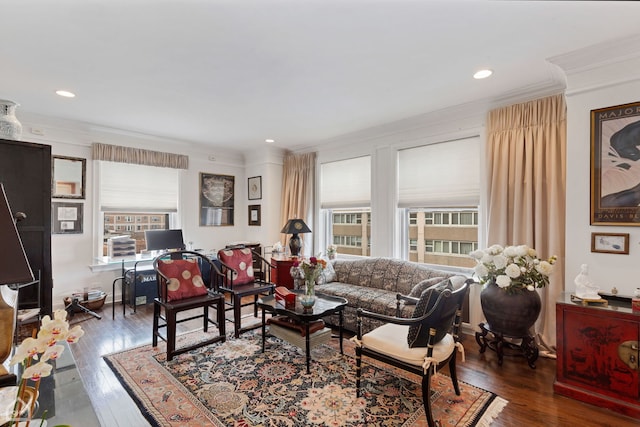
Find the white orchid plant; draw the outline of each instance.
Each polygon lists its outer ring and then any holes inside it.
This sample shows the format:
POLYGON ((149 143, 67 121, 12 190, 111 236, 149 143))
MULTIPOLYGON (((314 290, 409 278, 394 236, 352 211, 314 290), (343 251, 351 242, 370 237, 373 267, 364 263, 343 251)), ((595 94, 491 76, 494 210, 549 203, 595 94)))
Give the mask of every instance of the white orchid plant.
MULTIPOLYGON (((53 367, 47 362, 57 359, 63 352, 65 348, 60 342, 76 343, 85 333, 79 325, 70 328, 67 319, 67 312, 63 310, 55 310, 53 319, 47 315, 42 318, 41 326, 36 338, 30 337, 22 341, 11 360, 9 365, 22 364, 24 369, 18 389, 16 405, 14 409, 14 420, 18 419, 19 406, 22 402, 24 391, 28 381, 34 382, 36 394, 39 388, 40 379, 50 375, 53 367)), ((29 410, 29 417, 33 414, 29 410)))
POLYGON ((474 269, 475 274, 483 284, 493 281, 499 287, 510 293, 527 290, 533 291, 537 288, 544 288, 549 282, 549 277, 553 270, 553 266, 558 258, 554 255, 547 260, 541 260, 538 256, 536 250, 525 245, 503 247, 499 245, 494 245, 486 249, 473 251, 469 254, 477 263, 474 269))

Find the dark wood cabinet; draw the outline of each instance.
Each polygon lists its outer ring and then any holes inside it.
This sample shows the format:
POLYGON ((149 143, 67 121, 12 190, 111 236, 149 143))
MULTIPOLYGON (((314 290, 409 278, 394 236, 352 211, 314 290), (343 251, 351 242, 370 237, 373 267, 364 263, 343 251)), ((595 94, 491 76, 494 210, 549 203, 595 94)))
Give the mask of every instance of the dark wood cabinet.
MULTIPOLYGON (((36 275, 39 270, 41 275, 39 305, 45 314, 51 314, 52 308, 51 230, 51 146, 33 143, 0 139, 0 180, 3 184, 13 213, 22 212, 26 214, 26 218, 16 224, 32 270, 36 275)), ((38 289, 31 286, 21 291, 21 300, 27 302, 38 300, 38 289)))
POLYGON ((557 393, 634 417, 640 419, 640 378, 638 345, 640 341, 640 313, 634 313, 626 303, 610 302, 608 306, 585 306, 571 302, 569 294, 556 304, 557 328, 557 376, 553 387, 557 393))
POLYGON ((274 255, 271 259, 272 272, 271 275, 272 282, 279 286, 284 286, 290 289, 294 289, 294 280, 290 274, 290 270, 293 265, 294 259, 283 255, 274 255))

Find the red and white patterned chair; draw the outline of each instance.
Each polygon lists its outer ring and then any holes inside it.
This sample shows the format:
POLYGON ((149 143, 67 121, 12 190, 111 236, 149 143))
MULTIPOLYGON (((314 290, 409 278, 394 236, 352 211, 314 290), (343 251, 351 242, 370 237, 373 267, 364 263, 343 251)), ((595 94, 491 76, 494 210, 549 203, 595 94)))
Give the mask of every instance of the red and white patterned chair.
POLYGON ((158 338, 167 342, 167 360, 171 360, 174 356, 208 344, 226 340, 225 327, 225 312, 224 295, 220 293, 217 284, 220 273, 214 262, 207 257, 197 252, 187 251, 165 252, 154 259, 153 266, 157 274, 158 296, 154 301, 153 334, 152 341, 153 347, 157 346, 158 338), (208 331, 209 323, 217 325, 219 332, 216 336, 176 350, 176 328, 179 323, 203 317, 203 331, 208 331), (198 308, 202 308, 203 313, 183 318, 178 318, 178 313, 198 308), (215 309, 218 317, 214 320, 209 318, 209 308, 215 309), (202 271, 207 271, 210 276, 207 284, 203 279, 202 271), (161 335, 159 330, 166 327, 166 336, 161 335))
POLYGON ((218 259, 221 265, 222 275, 221 291, 229 295, 230 301, 225 301, 228 311, 233 311, 234 335, 237 339, 241 333, 260 327, 260 323, 242 327, 241 322, 241 311, 244 306, 254 306, 254 317, 258 317, 257 302, 259 296, 273 294, 275 286, 271 281, 271 265, 265 258, 249 248, 243 247, 233 247, 219 250, 218 259), (262 271, 266 273, 263 277, 256 277, 254 270, 254 262, 263 264, 262 271), (242 299, 248 296, 253 296, 252 300, 243 302, 242 299))

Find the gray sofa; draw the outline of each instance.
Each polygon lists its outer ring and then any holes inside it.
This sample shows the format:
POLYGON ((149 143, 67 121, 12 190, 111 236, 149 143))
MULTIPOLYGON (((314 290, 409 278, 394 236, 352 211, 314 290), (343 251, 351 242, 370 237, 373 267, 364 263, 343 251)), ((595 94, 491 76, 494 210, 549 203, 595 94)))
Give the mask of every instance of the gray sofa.
MULTIPOLYGON (((397 294, 410 295, 414 289, 413 295, 419 298, 421 289, 413 288, 420 283, 426 284, 427 279, 434 283, 438 283, 437 277, 448 278, 455 275, 451 273, 430 268, 423 264, 395 259, 374 257, 361 259, 337 259, 330 262, 333 267, 335 274, 331 273, 331 267, 326 270, 324 283, 316 285, 316 292, 343 297, 348 300, 348 304, 344 311, 344 328, 352 332, 357 332, 357 324, 356 313, 358 308, 392 316, 396 316, 397 294)), ((376 320, 363 318, 363 334, 382 324, 376 320)), ((406 304, 403 300, 401 307, 401 317, 411 317, 415 305, 406 304)), ((335 325, 339 324, 339 317, 335 315, 325 318, 325 322, 335 325)))

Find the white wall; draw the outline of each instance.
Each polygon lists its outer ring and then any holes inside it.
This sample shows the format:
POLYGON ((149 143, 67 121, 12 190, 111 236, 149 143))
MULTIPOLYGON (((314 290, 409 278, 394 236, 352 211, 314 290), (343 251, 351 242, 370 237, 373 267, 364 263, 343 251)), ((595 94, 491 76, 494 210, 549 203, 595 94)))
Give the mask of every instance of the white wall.
MULTIPOLYGON (((100 269, 93 271, 91 267, 94 263, 96 224, 94 220, 95 205, 94 171, 91 155, 91 143, 96 142, 184 154, 189 156, 189 169, 183 172, 180 191, 181 226, 183 230, 185 243, 192 241, 195 248, 210 250, 218 249, 231 242, 242 241, 256 241, 269 246, 279 238, 280 202, 283 151, 276 148, 266 147, 263 153, 246 155, 233 150, 214 149, 180 141, 173 141, 74 122, 34 115, 18 115, 23 127, 22 140, 51 145, 53 155, 87 158, 86 200, 74 200, 84 205, 83 234, 52 234, 53 308, 62 308, 64 297, 85 287, 98 288, 108 293, 107 301, 111 302, 112 281, 120 275, 120 268, 105 271, 100 269), (234 225, 222 227, 199 227, 199 172, 231 175, 235 177, 235 206, 234 225), (247 180, 248 176, 262 176, 263 194, 262 200, 247 201, 247 180), (248 226, 248 204, 260 204, 262 209, 262 227, 248 226)), ((120 301, 120 285, 116 285, 116 301, 120 301)))
POLYGON ((591 141, 590 122, 591 110, 640 101, 640 57, 639 38, 629 40, 629 44, 619 43, 606 50, 603 44, 563 58, 553 59, 567 73, 567 89, 566 94, 568 110, 567 125, 567 186, 565 290, 575 290, 574 278, 579 274, 581 264, 588 263, 590 280, 606 292, 610 292, 614 286, 620 293, 631 297, 635 288, 640 287, 640 279, 636 278, 640 259, 640 228, 628 226, 590 226, 590 147, 591 141), (629 255, 591 253, 591 234, 594 232, 630 233, 629 255))

